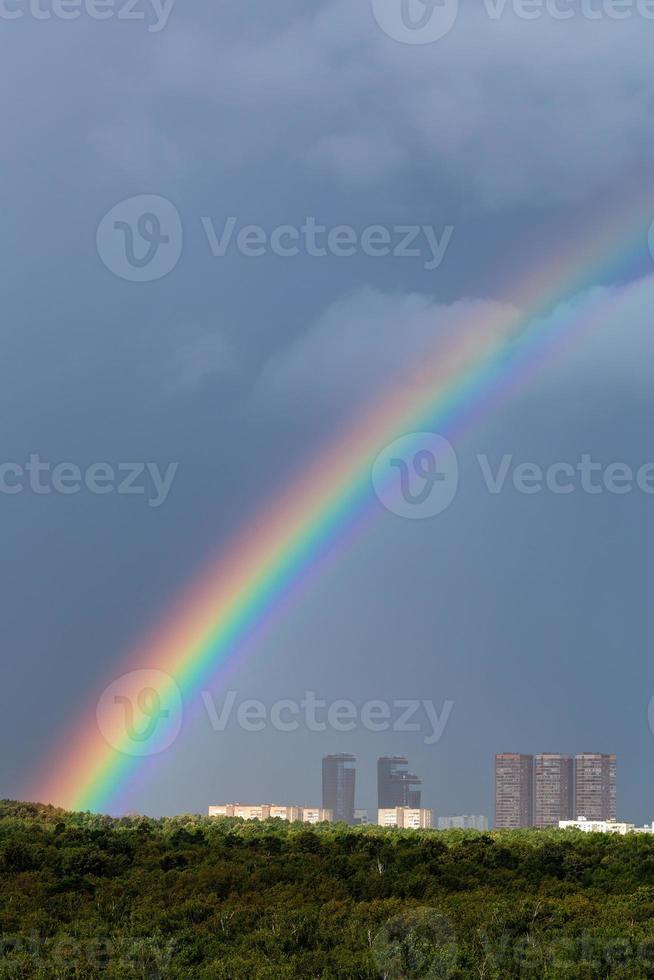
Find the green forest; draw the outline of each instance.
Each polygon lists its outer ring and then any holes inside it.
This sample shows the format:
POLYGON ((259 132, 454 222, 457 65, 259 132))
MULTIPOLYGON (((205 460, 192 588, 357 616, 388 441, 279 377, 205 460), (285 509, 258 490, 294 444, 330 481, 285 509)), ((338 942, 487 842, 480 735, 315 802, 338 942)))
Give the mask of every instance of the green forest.
POLYGON ((654 977, 654 837, 647 835, 612 836, 571 831, 404 831, 378 828, 257 822, 189 816, 156 820, 137 816, 118 819, 5 801, 0 804, 0 978, 196 978, 200 980, 399 980, 403 978, 555 978, 654 977))

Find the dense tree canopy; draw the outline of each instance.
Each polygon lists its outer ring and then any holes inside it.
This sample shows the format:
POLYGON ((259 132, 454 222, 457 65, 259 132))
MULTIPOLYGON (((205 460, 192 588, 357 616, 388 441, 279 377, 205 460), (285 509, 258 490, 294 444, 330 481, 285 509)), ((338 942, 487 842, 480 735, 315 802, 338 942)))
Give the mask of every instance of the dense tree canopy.
POLYGON ((248 822, 189 816, 156 820, 140 817, 114 819, 88 814, 69 814, 51 807, 5 802, 0 804, 0 977, 143 978, 198 978, 202 980, 396 980, 421 977, 540 978, 654 977, 654 837, 647 835, 614 836, 565 831, 472 832, 404 831, 367 827, 248 822))

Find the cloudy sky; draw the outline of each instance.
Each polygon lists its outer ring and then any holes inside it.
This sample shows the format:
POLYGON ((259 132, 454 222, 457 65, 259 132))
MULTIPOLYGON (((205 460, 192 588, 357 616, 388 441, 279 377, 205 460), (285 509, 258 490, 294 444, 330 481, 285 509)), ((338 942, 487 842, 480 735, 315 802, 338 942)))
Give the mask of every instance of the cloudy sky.
POLYGON ((634 483, 631 492, 520 493, 513 466, 624 462, 635 471, 653 460, 654 346, 651 321, 654 275, 647 234, 654 215, 652 30, 644 5, 618 9, 600 0, 523 10, 516 2, 432 6, 409 0, 407 28, 400 0, 281 0, 277 3, 114 4, 102 8, 16 1, 0 9, 3 157, 1 250, 4 306, 0 384, 2 411, 3 632, 0 796, 16 798, 60 734, 123 667, 126 653, 214 554, 374 398, 383 397, 437 336, 456 338, 457 314, 464 308, 481 321, 512 300, 516 284, 598 226, 617 251, 630 245, 629 262, 589 272, 565 299, 581 311, 592 302, 611 311, 456 439, 459 488, 448 510, 431 519, 408 521, 379 505, 372 526, 327 566, 231 674, 216 681, 208 694, 219 711, 229 690, 237 692, 234 713, 220 732, 203 711, 162 756, 152 779, 133 789, 129 807, 151 813, 203 811, 209 803, 232 800, 319 803, 321 755, 348 750, 359 758, 358 806, 374 808, 376 757, 404 753, 424 781, 424 800, 442 813, 492 813, 492 764, 495 751, 618 752, 619 815, 640 821, 654 818, 654 789, 645 777, 654 745, 649 725, 652 557, 648 540, 654 497, 634 483), (308 690, 326 701, 412 700, 453 703, 442 736, 432 745, 426 721, 418 732, 334 731, 245 731, 234 716, 241 701, 302 700, 308 690), (135 461, 152 464, 139 478, 144 493, 59 492, 48 483, 56 463, 99 477, 135 461), (499 493, 488 491, 479 456, 495 471, 510 456, 509 475, 499 493), (327 249, 306 228, 351 228, 327 249), (50 464, 37 488, 24 469, 32 456, 50 464), (409 256, 397 249, 403 226, 417 229, 409 256), (632 218, 612 225, 629 197, 632 218))

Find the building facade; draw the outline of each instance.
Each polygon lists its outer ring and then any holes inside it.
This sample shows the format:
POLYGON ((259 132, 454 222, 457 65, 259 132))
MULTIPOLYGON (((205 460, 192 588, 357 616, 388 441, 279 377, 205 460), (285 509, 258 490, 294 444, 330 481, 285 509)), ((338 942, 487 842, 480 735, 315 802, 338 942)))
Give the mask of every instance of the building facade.
POLYGON ((354 821, 355 781, 356 777, 355 764, 356 760, 354 756, 346 754, 324 756, 322 763, 322 807, 333 812, 335 822, 344 822, 351 825, 354 821))
POLYGON ((583 815, 574 820, 561 820, 558 825, 560 829, 567 829, 572 828, 586 832, 597 833, 614 833, 622 835, 635 832, 642 833, 652 833, 650 827, 636 828, 633 824, 614 821, 586 819, 583 815))
POLYGON ((301 819, 303 823, 315 824, 325 822, 333 822, 333 812, 330 810, 322 808, 313 808, 301 807, 301 819))
POLYGON ((552 753, 535 755, 534 766, 534 825, 539 828, 558 827, 559 821, 572 819, 576 814, 572 812, 574 808, 573 785, 573 758, 569 756, 552 753))
POLYGON ((437 826, 439 830, 450 830, 455 829, 485 831, 489 830, 488 817, 481 815, 459 815, 461 816, 438 817, 437 822, 437 826))
POLYGON ((302 807, 294 805, 258 804, 218 804, 209 806, 207 814, 211 817, 236 817, 247 820, 256 820, 280 819, 291 822, 297 821, 309 823, 332 822, 333 818, 332 812, 323 808, 302 807))
POLYGON ((495 756, 495 827, 503 829, 519 829, 533 826, 534 819, 533 796, 533 756, 516 753, 502 753, 495 756))
POLYGON ((407 829, 428 829, 432 828, 434 816, 432 809, 421 808, 401 807, 395 807, 391 808, 378 808, 378 824, 383 827, 395 827, 407 829))
POLYGON ((401 757, 383 757, 378 759, 377 770, 378 796, 378 808, 409 807, 416 809, 421 808, 421 780, 414 774, 408 771, 408 759, 401 757))
POLYGON ((615 821, 617 817, 616 768, 616 756, 612 754, 582 753, 575 757, 575 799, 573 818, 582 816, 591 821, 615 821))

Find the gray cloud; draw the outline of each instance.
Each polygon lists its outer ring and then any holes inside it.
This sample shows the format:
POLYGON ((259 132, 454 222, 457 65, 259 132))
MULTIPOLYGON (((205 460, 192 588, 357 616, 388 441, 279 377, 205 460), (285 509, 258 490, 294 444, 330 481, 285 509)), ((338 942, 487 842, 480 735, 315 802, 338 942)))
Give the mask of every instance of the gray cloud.
POLYGON ((170 33, 162 45, 147 52, 153 66, 145 89, 153 107, 175 90, 213 107, 213 135, 222 160, 233 163, 261 147, 286 153, 302 146, 309 161, 320 160, 324 172, 361 184, 364 173, 372 187, 397 175, 396 191, 413 166, 430 167, 453 186, 466 189, 471 207, 494 208, 582 200, 640 163, 643 153, 654 149, 654 134, 648 124, 654 88, 646 23, 636 16, 627 21, 574 19, 569 21, 521 20, 508 10, 500 20, 490 21, 482 5, 463 5, 455 29, 440 42, 422 47, 403 45, 385 36, 375 23, 368 5, 337 1, 289 20, 281 16, 253 38, 235 43, 218 21, 211 32, 186 29, 183 45, 170 33), (238 114, 239 144, 223 142, 220 134, 238 114))
POLYGON ((174 389, 191 389, 216 376, 232 375, 236 367, 235 355, 232 347, 221 333, 212 333, 201 337, 194 341, 186 344, 176 350, 173 361, 174 389))

